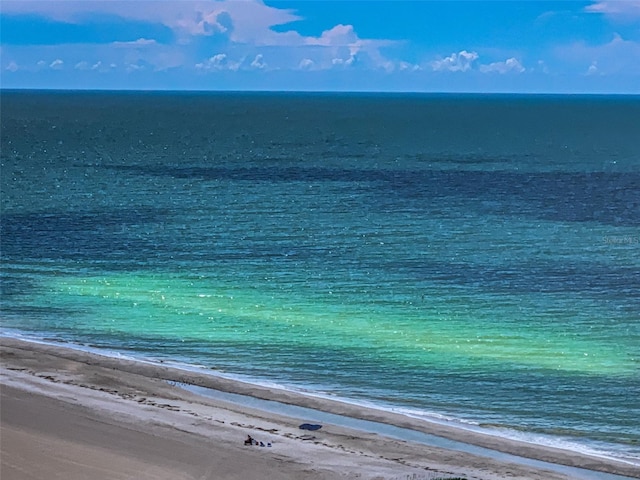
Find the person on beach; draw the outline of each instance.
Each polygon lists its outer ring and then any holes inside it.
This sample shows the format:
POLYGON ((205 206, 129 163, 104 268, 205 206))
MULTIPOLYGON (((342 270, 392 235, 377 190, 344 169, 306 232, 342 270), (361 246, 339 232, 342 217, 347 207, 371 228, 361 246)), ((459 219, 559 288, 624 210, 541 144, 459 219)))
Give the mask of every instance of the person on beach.
POLYGON ((253 445, 254 443, 254 439, 249 435, 248 435, 246 440, 244 441, 244 445, 253 445))

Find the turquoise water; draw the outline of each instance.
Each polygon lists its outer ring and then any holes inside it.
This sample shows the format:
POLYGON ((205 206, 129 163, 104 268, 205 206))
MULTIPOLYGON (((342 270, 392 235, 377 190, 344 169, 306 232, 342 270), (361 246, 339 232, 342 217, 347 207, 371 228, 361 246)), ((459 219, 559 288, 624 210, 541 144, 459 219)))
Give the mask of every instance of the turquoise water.
POLYGON ((56 92, 3 92, 2 97, 2 327, 5 333, 52 339, 145 357, 197 365, 244 378, 327 394, 409 413, 480 426, 505 435, 640 460, 640 207, 640 97, 548 97, 56 92))

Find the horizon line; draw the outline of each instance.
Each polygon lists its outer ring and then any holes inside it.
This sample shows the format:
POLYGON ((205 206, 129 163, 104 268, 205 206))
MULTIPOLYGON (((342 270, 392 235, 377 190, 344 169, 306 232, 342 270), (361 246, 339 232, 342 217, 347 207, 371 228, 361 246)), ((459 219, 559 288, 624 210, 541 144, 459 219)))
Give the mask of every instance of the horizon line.
POLYGON ((464 96, 575 96, 592 97, 597 96, 640 97, 640 93, 616 92, 516 92, 511 91, 497 92, 467 91, 418 91, 370 90, 279 90, 245 89, 241 90, 225 89, 183 89, 159 88, 58 88, 40 87, 36 88, 28 87, 0 87, 0 94, 7 92, 82 92, 86 93, 97 92, 126 93, 190 93, 213 94, 310 94, 381 95, 403 95, 464 96))

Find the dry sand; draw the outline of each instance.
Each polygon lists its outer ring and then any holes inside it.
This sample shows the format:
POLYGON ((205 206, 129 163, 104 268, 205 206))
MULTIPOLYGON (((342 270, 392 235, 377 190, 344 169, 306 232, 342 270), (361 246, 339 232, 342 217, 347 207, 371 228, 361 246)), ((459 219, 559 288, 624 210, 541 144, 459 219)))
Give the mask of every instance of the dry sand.
POLYGON ((478 434, 442 425, 419 422, 401 416, 286 391, 274 390, 204 374, 153 364, 109 357, 61 347, 2 338, 0 440, 1 461, 0 476, 1 480, 48 479, 222 479, 297 479, 424 479, 459 476, 469 479, 565 479, 573 477, 556 471, 393 439, 376 434, 352 430, 339 425, 324 425, 321 430, 309 433, 297 428, 305 419, 273 414, 194 394, 170 384, 166 380, 186 383, 304 406, 339 414, 404 426, 485 447, 550 462, 640 478, 640 468, 623 463, 478 434), (248 434, 272 447, 244 446, 248 434))

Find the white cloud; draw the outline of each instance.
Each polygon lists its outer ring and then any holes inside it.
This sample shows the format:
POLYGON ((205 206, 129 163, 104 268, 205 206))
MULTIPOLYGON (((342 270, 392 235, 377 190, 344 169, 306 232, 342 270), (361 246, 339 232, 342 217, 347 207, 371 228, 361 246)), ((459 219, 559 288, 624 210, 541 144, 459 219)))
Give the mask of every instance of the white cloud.
POLYGON ((452 53, 450 56, 430 62, 431 68, 435 71, 449 71, 453 72, 460 71, 464 72, 469 70, 473 67, 473 62, 479 58, 478 52, 468 52, 463 50, 458 53, 452 53))
POLYGON ((258 54, 251 63, 250 65, 252 68, 259 69, 264 69, 268 66, 267 65, 264 61, 263 56, 262 54, 258 54))
POLYGON ((81 61, 75 64, 74 69, 81 71, 94 71, 105 72, 111 69, 116 68, 116 64, 106 65, 101 61, 97 61, 96 63, 92 64, 86 61, 81 61))
POLYGON ((151 39, 140 38, 136 40, 128 42, 121 42, 117 41, 112 43, 113 46, 118 47, 143 47, 147 46, 158 45, 158 44, 155 40, 151 39))
POLYGON ((304 70, 309 70, 313 69, 315 65, 314 61, 308 58, 303 58, 300 62, 298 66, 299 69, 304 70))
POLYGON ((355 64, 357 60, 356 57, 356 52, 351 52, 347 58, 336 57, 331 60, 331 64, 335 66, 350 66, 355 64))
POLYGON ((588 68, 586 74, 587 75, 594 75, 598 73, 597 61, 595 61, 591 63, 591 64, 588 68))
POLYGON ((225 70, 236 71, 240 68, 242 61, 231 61, 225 53, 219 53, 202 62, 195 65, 196 69, 206 71, 218 71, 225 70))
POLYGON ((604 0, 602 1, 598 1, 585 7, 585 11, 595 13, 600 13, 620 18, 624 16, 627 21, 634 18, 636 19, 640 19, 640 0, 604 0))
MULTIPOLYGON (((432 70, 438 72, 467 72, 473 70, 477 70, 483 73, 496 73, 500 74, 515 73, 521 73, 525 71, 524 67, 518 59, 512 57, 504 61, 495 62, 487 64, 479 64, 476 69, 476 64, 480 57, 478 53, 474 51, 463 50, 457 53, 453 53, 446 57, 432 61, 428 64, 432 70)), ((400 62, 399 68, 404 71, 409 70, 416 71, 421 67, 404 62, 400 62)))
POLYGON ((52 69, 59 70, 63 68, 64 63, 61 59, 57 59, 55 60, 48 66, 52 69))
POLYGON ((595 62, 599 73, 604 75, 617 74, 640 75, 640 42, 626 40, 618 34, 614 34, 612 40, 604 44, 598 45, 590 45, 583 42, 577 42, 569 45, 565 45, 557 48, 554 53, 566 66, 572 67, 582 72, 595 62))
POLYGON ((176 19, 175 25, 170 22, 168 26, 182 30, 192 35, 201 35, 208 36, 220 33, 226 33, 230 29, 224 25, 226 11, 222 9, 214 9, 210 10, 196 11, 195 15, 182 16, 176 19))
POLYGON ((226 2, 225 10, 233 26, 232 30, 229 35, 230 40, 237 43, 253 44, 257 46, 294 45, 302 43, 303 37, 297 31, 278 32, 273 30, 273 26, 279 26, 303 19, 290 11, 267 6, 258 1, 240 1, 236 2, 226 2))
POLYGON ((8 0, 3 2, 3 13, 19 13, 43 15, 53 20, 71 23, 80 24, 90 15, 110 15, 132 20, 156 23, 160 23, 174 30, 178 37, 207 36, 218 34, 226 34, 235 42, 269 45, 276 39, 284 34, 271 30, 273 26, 285 24, 302 19, 290 10, 267 6, 260 0, 216 0, 150 1, 121 1, 117 0, 95 1, 27 1, 8 0))
POLYGON ((217 54, 202 62, 195 64, 195 68, 199 70, 208 70, 215 69, 218 64, 219 64, 221 56, 226 57, 226 55, 224 54, 217 54))
POLYGON ((357 45, 361 42, 356 34, 352 25, 346 25, 340 24, 333 27, 332 29, 323 31, 320 37, 309 37, 305 38, 305 43, 311 45, 334 46, 353 46, 357 45))
MULTIPOLYGON (((240 65, 240 69, 280 70, 284 69, 297 70, 324 70, 334 68, 345 68, 357 65, 363 69, 381 69, 390 70, 394 68, 393 62, 380 53, 380 48, 394 43, 384 40, 360 39, 352 26, 340 24, 322 32, 319 36, 304 36, 295 31, 283 32, 276 32, 271 29, 255 43, 231 42, 226 48, 225 53, 234 52, 235 56, 250 59, 240 65), (268 64, 264 60, 266 55, 270 60, 268 64), (256 60, 257 55, 262 56, 256 60)), ((214 70, 208 60, 195 64, 199 70, 214 70)))
MULTIPOLYGON (((339 24, 324 31, 318 36, 301 34, 292 27, 288 30, 277 28, 302 19, 295 11, 267 5, 261 0, 229 0, 135 1, 110 0, 96 1, 30 1, 4 0, 2 12, 39 14, 56 21, 80 24, 91 16, 114 16, 129 20, 161 24, 173 30, 176 40, 173 45, 159 44, 152 38, 140 38, 133 42, 114 42, 108 45, 126 50, 139 49, 138 54, 110 55, 124 64, 135 64, 141 57, 157 70, 189 65, 198 65, 199 69, 214 70, 220 67, 208 59, 193 58, 197 51, 188 49, 198 37, 221 35, 226 46, 223 52, 236 57, 251 58, 265 53, 264 49, 273 47, 280 48, 276 60, 270 61, 269 68, 299 69, 301 60, 308 59, 314 63, 314 69, 331 68, 335 63, 344 66, 358 64, 361 68, 394 69, 395 63, 381 53, 380 48, 398 43, 382 39, 363 39, 358 36, 353 25, 339 24), (161 56, 160 51, 167 52, 170 48, 174 51, 161 56)), ((253 64, 230 63, 226 68, 266 68, 262 61, 253 64)), ((76 57, 71 64, 79 63, 76 57)))
POLYGON ((128 73, 138 71, 142 70, 146 70, 146 66, 143 64, 135 63, 129 63, 125 65, 125 68, 128 73))
POLYGON ((480 66, 480 71, 484 73, 497 73, 501 74, 512 73, 521 73, 525 71, 525 69, 522 65, 517 59, 512 57, 502 62, 496 62, 480 66))
POLYGON ((313 50, 317 53, 316 63, 322 64, 324 69, 333 66, 348 66, 359 65, 364 68, 381 69, 391 72, 395 67, 394 62, 384 56, 380 51, 381 47, 394 45, 398 42, 376 39, 363 39, 358 36, 352 25, 339 24, 328 30, 323 31, 319 37, 304 37, 304 45, 310 46, 321 47, 321 50, 313 50))
POLYGON ((418 65, 403 61, 398 62, 398 69, 401 71, 418 71, 423 69, 418 65))
POLYGON ((11 72, 15 72, 20 69, 19 68, 19 67, 15 61, 11 61, 5 69, 11 72))

